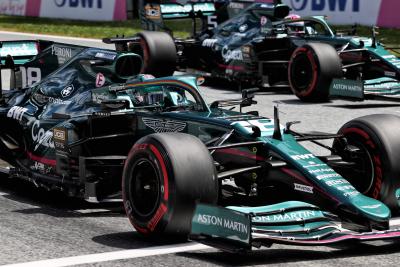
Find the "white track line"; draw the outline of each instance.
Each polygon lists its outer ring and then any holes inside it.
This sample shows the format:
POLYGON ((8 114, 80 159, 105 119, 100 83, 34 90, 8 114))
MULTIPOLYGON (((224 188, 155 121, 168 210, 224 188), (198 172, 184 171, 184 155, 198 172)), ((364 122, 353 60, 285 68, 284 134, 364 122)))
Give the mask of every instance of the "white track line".
POLYGON ((400 226, 400 218, 396 217, 390 220, 390 226, 400 226))
POLYGON ((26 33, 16 32, 4 31, 0 31, 0 34, 6 34, 11 35, 24 36, 36 39, 47 38, 53 38, 69 40, 78 41, 88 41, 93 42, 102 43, 102 40, 98 39, 86 38, 70 37, 64 36, 48 35, 42 34, 36 34, 26 33))
POLYGON ((1 267, 60 267, 96 263, 110 261, 129 259, 144 257, 167 254, 190 251, 199 250, 203 250, 209 248, 208 246, 194 243, 184 244, 162 246, 128 250, 119 251, 85 255, 45 260, 22 263, 13 264, 0 266, 1 267))
POLYGON ((10 193, 2 192, 0 191, 0 196, 10 195, 8 194, 10 193))

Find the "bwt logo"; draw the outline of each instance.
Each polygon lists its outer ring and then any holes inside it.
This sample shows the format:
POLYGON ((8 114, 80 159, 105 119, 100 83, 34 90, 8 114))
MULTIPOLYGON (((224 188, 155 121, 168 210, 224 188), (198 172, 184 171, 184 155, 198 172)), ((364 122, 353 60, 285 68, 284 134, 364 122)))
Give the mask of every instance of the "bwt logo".
POLYGON ((327 9, 325 8, 329 8, 330 11, 345 11, 348 4, 348 2, 352 2, 352 11, 355 12, 359 12, 360 10, 360 0, 291 0, 291 6, 294 10, 298 11, 303 10, 310 7, 312 11, 322 11, 327 9))
POLYGON ((84 8, 89 7, 87 8, 92 8, 96 5, 93 4, 97 3, 97 8, 101 9, 102 7, 102 0, 54 0, 55 4, 59 7, 62 7, 67 6, 72 8, 76 7, 80 7, 80 6, 84 8))

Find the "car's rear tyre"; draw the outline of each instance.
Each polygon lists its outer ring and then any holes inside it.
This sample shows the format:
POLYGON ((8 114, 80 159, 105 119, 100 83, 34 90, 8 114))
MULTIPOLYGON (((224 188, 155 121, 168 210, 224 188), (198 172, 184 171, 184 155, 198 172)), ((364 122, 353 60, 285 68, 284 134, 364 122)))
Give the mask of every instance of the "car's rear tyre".
POLYGON ((395 191, 400 185, 400 117, 386 114, 375 114, 354 119, 342 126, 338 133, 343 134, 346 139, 348 144, 354 146, 359 149, 355 158, 349 158, 348 154, 343 151, 340 140, 335 140, 333 147, 346 160, 353 161, 357 164, 340 173, 357 189, 357 190, 366 195, 380 200, 390 207, 393 211, 398 211, 399 206, 395 196, 395 191))
POLYGON ((187 235, 190 229, 192 215, 197 202, 215 204, 218 199, 218 182, 215 167, 209 151, 199 139, 191 135, 180 133, 164 133, 149 135, 140 139, 132 148, 128 156, 123 172, 122 191, 126 213, 135 229, 142 234, 149 236, 160 233, 178 236, 187 235))
POLYGON ((176 68, 177 57, 177 53, 175 44, 173 38, 168 34, 164 32, 144 31, 137 34, 140 38, 140 44, 138 47, 137 45, 133 46, 132 51, 142 56, 143 60, 143 65, 141 73, 147 74, 151 74, 156 77, 172 76, 176 68))
POLYGON ((290 87, 294 94, 303 101, 314 102, 321 102, 328 101, 329 97, 329 88, 333 79, 343 77, 341 60, 336 51, 331 45, 322 43, 309 43, 296 49, 292 55, 289 63, 288 76, 290 87))

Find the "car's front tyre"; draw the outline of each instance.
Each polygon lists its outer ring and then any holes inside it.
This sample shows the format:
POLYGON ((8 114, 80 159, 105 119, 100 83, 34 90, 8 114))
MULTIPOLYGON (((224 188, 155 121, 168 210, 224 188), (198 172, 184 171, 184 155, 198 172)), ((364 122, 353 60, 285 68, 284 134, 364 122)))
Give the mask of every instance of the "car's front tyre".
POLYGON ((354 162, 354 166, 349 167, 340 172, 357 190, 366 195, 382 201, 391 208, 395 212, 399 212, 399 206, 395 194, 396 189, 400 188, 400 117, 387 114, 375 114, 354 119, 342 126, 338 133, 344 135, 347 145, 353 146, 357 151, 353 153, 347 153, 343 149, 344 147, 340 139, 335 140, 332 148, 347 161, 354 162))
POLYGON ((151 134, 140 139, 132 148, 126 161, 123 174, 122 191, 126 213, 130 221, 137 231, 147 236, 161 233, 180 236, 189 234, 192 215, 197 202, 215 204, 218 198, 218 183, 215 168, 209 151, 199 139, 191 135, 179 133, 151 134))
POLYGON ((310 102, 324 102, 329 100, 329 90, 331 83, 334 78, 339 78, 343 76, 341 60, 337 52, 331 45, 322 43, 309 43, 296 49, 293 53, 289 62, 288 72, 288 76, 290 87, 293 92, 300 100, 310 102))

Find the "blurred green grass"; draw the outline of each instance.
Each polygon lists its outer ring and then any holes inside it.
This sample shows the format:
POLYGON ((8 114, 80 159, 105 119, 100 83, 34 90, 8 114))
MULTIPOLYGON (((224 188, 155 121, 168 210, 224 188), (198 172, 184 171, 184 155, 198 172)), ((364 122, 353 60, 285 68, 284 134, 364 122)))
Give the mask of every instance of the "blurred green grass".
MULTIPOLYGON (((81 37, 92 38, 101 38, 119 35, 131 36, 140 31, 141 31, 139 20, 131 20, 120 22, 96 22, 69 20, 41 18, 10 16, 1 15, 0 18, 0 29, 2 30, 33 33, 81 37)), ((400 29, 380 28, 379 31, 378 39, 389 46, 400 46, 400 29)), ((174 30, 174 37, 185 37, 189 36, 191 28, 191 20, 173 20, 167 22, 167 26, 174 30)), ((357 35, 362 36, 371 36, 371 27, 357 26, 357 35)), ((332 26, 338 31, 351 30, 351 26, 332 26)))
MULTIPOLYGON (((139 20, 131 20, 120 22, 107 22, 109 21, 99 22, 82 21, 44 18, 23 17, 0 15, 0 30, 21 32, 41 34, 57 35, 78 37, 95 38, 114 37, 112 36, 120 35, 131 36, 140 31, 141 31, 139 20)), ((174 29, 174 35, 178 37, 184 37, 189 35, 190 27, 190 21, 168 21, 168 26, 174 29)))

